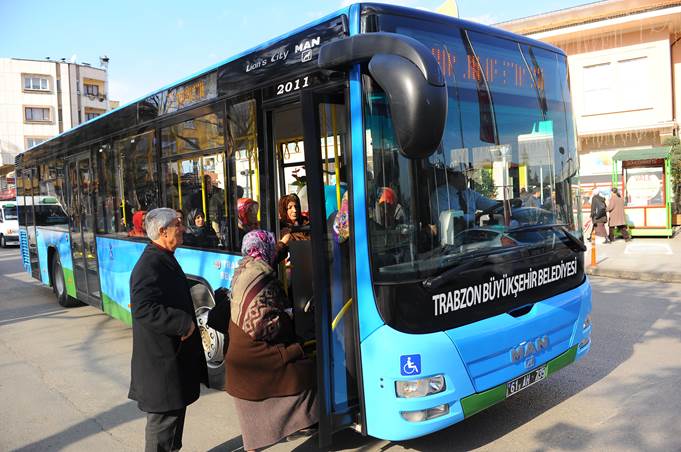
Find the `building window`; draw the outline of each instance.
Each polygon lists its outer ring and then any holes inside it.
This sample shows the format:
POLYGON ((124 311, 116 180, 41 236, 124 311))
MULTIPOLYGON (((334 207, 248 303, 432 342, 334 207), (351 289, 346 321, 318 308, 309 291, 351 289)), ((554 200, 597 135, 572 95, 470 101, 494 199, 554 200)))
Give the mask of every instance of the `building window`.
POLYGON ((25 139, 26 149, 29 149, 45 141, 48 138, 40 137, 26 137, 25 139))
POLYGON ((612 93, 612 80, 613 78, 612 67, 610 63, 605 63, 584 67, 583 75, 584 89, 584 114, 596 114, 614 111, 614 105, 612 93))
POLYGON ((25 121, 30 122, 50 122, 50 108, 46 107, 24 107, 25 115, 25 121))
POLYGON ((628 111, 645 109, 653 106, 651 99, 649 88, 651 79, 651 67, 647 57, 641 57, 617 61, 617 97, 619 104, 618 106, 620 111, 628 111))
POLYGON ((89 96, 98 96, 99 94, 99 89, 98 85, 90 84, 84 84, 85 94, 89 96))
POLYGON ((44 77, 36 76, 24 76, 24 90, 39 91, 49 91, 49 82, 48 78, 44 77))
POLYGON ((88 121, 97 117, 101 115, 99 113, 91 112, 86 112, 85 115, 85 120, 88 121))

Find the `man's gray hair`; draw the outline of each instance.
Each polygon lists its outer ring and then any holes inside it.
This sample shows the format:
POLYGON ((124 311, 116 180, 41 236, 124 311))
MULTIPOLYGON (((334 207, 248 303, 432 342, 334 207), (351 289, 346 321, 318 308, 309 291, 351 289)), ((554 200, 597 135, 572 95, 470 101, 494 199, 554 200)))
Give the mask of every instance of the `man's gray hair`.
POLYGON ((157 208, 147 212, 145 219, 145 227, 148 237, 152 240, 157 240, 160 236, 160 229, 168 227, 170 225, 178 219, 178 214, 176 210, 169 208, 157 208))

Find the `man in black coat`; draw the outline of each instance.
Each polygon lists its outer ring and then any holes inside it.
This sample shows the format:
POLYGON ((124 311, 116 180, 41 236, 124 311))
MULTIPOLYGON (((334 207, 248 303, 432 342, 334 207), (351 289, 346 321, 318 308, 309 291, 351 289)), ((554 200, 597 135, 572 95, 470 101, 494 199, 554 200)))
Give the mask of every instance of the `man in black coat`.
POLYGON ((173 254, 176 248, 181 245, 184 229, 174 209, 158 208, 147 213, 145 223, 147 233, 152 242, 147 246, 132 272, 130 283, 133 341, 129 398, 138 402, 139 409, 147 413, 147 423, 145 433, 146 451, 172 451, 181 449, 186 407, 198 399, 201 382, 207 384, 207 373, 205 357, 197 325, 189 286, 184 273, 173 254))

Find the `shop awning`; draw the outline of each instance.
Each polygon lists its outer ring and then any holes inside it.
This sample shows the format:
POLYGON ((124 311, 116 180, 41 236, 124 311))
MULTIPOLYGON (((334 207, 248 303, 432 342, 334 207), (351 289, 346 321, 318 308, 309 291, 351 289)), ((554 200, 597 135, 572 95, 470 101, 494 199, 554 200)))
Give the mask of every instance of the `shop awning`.
POLYGON ((671 148, 670 146, 665 146, 663 147, 659 147, 644 149, 622 150, 618 151, 612 158, 613 161, 631 161, 644 160, 665 159, 670 156, 671 148))

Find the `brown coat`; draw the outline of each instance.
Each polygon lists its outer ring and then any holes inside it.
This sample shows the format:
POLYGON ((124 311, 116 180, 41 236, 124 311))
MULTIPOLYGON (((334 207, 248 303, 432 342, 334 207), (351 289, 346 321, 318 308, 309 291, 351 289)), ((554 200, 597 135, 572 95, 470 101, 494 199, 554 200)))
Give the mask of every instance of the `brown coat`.
POLYGON ((609 213, 609 219, 608 224, 613 227, 618 226, 626 225, 626 221, 624 211, 624 201, 618 194, 612 193, 608 202, 607 209, 609 213))
POLYGON ((304 390, 315 388, 315 363, 312 359, 305 357, 302 347, 296 342, 287 344, 283 343, 270 343, 253 339, 230 320, 229 329, 230 342, 226 358, 226 391, 232 396, 246 400, 257 401, 275 397, 281 397, 301 394, 304 390))
POLYGON ((232 282, 231 320, 229 326, 229 346, 226 356, 226 390, 230 395, 244 400, 257 401, 270 398, 296 395, 315 386, 315 364, 313 360, 305 356, 301 345, 296 342, 293 321, 285 311, 287 304, 286 296, 271 267, 262 261, 247 256, 243 258, 235 272, 232 282))

